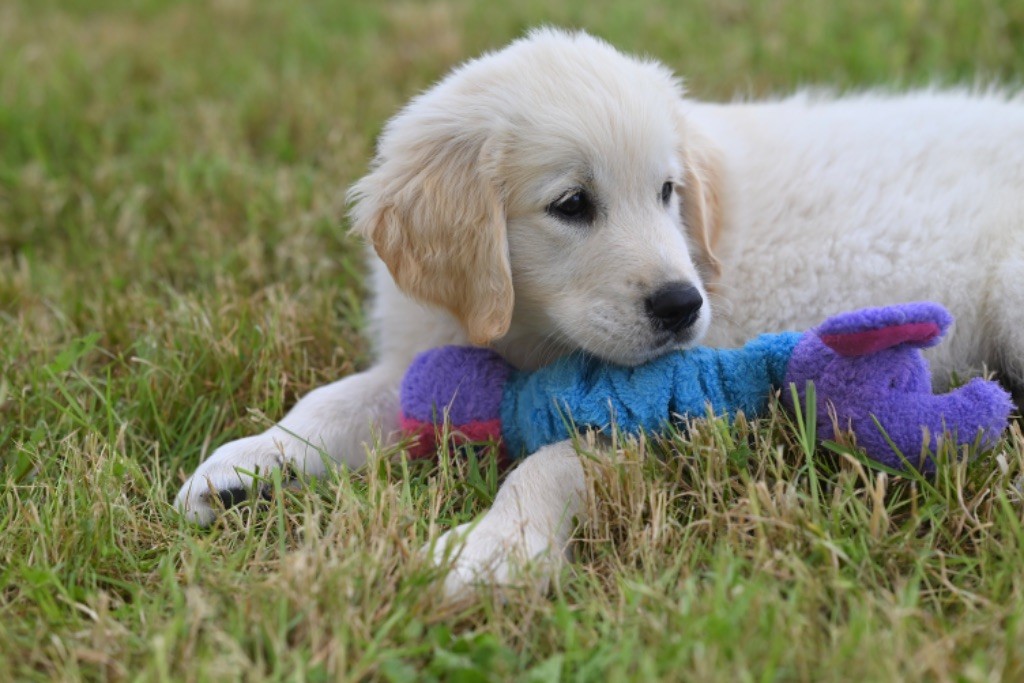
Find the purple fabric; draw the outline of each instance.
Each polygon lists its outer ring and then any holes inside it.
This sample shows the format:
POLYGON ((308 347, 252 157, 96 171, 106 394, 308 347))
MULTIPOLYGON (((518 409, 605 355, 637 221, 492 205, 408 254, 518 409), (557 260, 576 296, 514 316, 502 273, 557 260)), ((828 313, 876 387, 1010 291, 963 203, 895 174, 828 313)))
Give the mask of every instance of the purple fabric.
POLYGON ((422 353, 414 359, 400 385, 400 403, 404 416, 433 424, 448 411, 452 425, 463 425, 471 422, 493 420, 500 416, 500 409, 504 387, 512 368, 500 355, 488 349, 462 346, 445 346, 422 353))
MULTIPOLYGON (((979 440, 984 447, 992 446, 1006 428, 1013 405, 1008 393, 997 384, 979 378, 947 394, 933 395, 928 365, 918 347, 935 345, 953 319, 940 305, 923 302, 858 311, 833 317, 805 335, 794 351, 787 372, 787 383, 795 384, 803 402, 807 383, 813 382, 816 390, 819 437, 833 440, 835 436, 829 409, 835 410, 841 430, 850 430, 856 435, 857 443, 879 462, 895 469, 904 469, 904 463, 875 423, 875 419, 905 459, 926 473, 935 473, 935 461, 925 449, 924 435, 926 428, 931 436, 928 450, 934 451, 937 439, 947 432, 960 444, 969 444, 979 440), (919 324, 936 325, 941 333, 928 339, 896 332, 887 338, 894 344, 867 355, 843 356, 828 346, 821 338, 884 330, 886 326, 901 328, 919 324)), ((790 392, 783 392, 783 399, 789 409, 793 408, 790 392)))

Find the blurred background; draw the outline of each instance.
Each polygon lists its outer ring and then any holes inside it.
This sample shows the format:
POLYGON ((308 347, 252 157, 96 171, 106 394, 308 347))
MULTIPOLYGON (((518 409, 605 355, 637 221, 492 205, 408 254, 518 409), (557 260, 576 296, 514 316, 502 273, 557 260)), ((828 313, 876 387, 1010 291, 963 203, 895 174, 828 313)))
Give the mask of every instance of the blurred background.
POLYGON ((759 1, 526 0, 521 2, 445 2, 218 0, 203 2, 80 0, 6 0, 0 4, 0 271, 0 309, 11 311, 43 292, 62 299, 56 280, 75 287, 75 294, 156 283, 184 290, 206 285, 225 272, 256 287, 271 280, 343 275, 331 263, 343 238, 345 186, 364 170, 381 124, 405 101, 462 59, 499 47, 540 23, 587 29, 625 50, 661 59, 683 76, 695 98, 725 99, 786 93, 805 84, 839 89, 934 84, 1016 83, 1024 69, 1024 1, 1012 0, 759 1), (20 293, 10 277, 27 263, 51 272, 20 293))

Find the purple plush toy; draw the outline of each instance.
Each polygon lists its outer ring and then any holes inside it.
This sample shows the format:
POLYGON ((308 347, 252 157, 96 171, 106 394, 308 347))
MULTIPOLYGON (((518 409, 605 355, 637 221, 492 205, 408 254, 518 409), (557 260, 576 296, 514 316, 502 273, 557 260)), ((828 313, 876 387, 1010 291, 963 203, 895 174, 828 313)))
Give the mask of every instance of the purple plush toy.
MULTIPOLYGON (((1014 406, 1010 395, 998 383, 977 378, 947 394, 933 394, 928 364, 919 349, 937 345, 953 321, 951 314, 938 304, 924 302, 865 309, 832 317, 800 339, 789 362, 787 381, 795 384, 803 401, 807 382, 814 382, 820 439, 835 439, 833 421, 828 418, 830 406, 835 412, 839 426, 854 433, 860 446, 875 460, 894 469, 904 469, 904 459, 928 474, 935 473, 935 460, 924 451, 926 430, 931 435, 933 451, 937 439, 948 433, 958 445, 979 443, 982 448, 991 448, 1006 428, 1014 406)), ((781 394, 787 408, 793 409, 790 392, 781 394)))
POLYGON ((947 433, 959 445, 978 442, 985 448, 994 444, 1006 427, 1013 405, 1008 394, 997 383, 978 378, 947 394, 933 395, 928 367, 920 349, 937 344, 953 319, 937 304, 924 302, 869 309, 835 316, 810 332, 762 335, 738 350, 700 348, 672 353, 637 367, 619 367, 579 353, 531 373, 516 370, 491 350, 469 347, 444 347, 423 353, 414 360, 401 386, 402 427, 419 438, 411 449, 413 456, 428 457, 435 452, 439 430, 447 414, 451 435, 458 441, 500 440, 504 454, 514 458, 570 436, 570 428, 606 429, 612 424, 625 433, 656 430, 681 417, 704 414, 708 406, 716 413, 763 415, 773 392, 781 390, 784 405, 793 408, 788 385, 795 385, 803 402, 808 381, 815 385, 820 437, 835 438, 829 411, 834 411, 840 428, 851 430, 871 458, 894 469, 903 469, 905 460, 932 474, 936 464, 926 448, 926 432, 934 440, 947 433))

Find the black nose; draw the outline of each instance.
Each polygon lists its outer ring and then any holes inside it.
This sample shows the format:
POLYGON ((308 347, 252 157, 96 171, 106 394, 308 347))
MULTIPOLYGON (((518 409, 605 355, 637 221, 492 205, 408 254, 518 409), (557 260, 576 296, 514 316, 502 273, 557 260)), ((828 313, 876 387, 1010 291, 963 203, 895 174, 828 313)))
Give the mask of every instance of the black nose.
POLYGON ((694 286, 681 281, 667 283, 658 289, 646 299, 645 304, 647 312, 656 327, 672 333, 676 333, 692 324, 698 317, 703 301, 701 294, 694 286))

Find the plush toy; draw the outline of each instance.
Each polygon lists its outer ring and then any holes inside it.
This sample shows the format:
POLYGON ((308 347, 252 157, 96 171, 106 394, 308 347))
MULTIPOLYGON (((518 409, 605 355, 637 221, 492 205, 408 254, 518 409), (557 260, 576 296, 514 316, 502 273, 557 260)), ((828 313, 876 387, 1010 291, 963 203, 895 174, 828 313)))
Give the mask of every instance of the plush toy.
POLYGON ((439 429, 447 416, 452 437, 462 441, 500 440, 505 454, 514 458, 569 437, 571 428, 605 429, 614 424, 623 433, 653 432, 684 416, 704 416, 709 405, 714 414, 758 416, 766 411, 772 393, 780 391, 786 408, 793 409, 789 384, 794 384, 803 403, 808 382, 815 386, 819 437, 835 438, 829 410, 833 410, 840 428, 851 430, 870 457, 891 468, 902 469, 907 461, 932 474, 936 465, 925 446, 946 434, 960 445, 978 442, 983 448, 993 446, 1006 427, 1013 405, 1009 396, 997 383, 978 378, 946 394, 933 395, 929 370, 920 349, 937 344, 953 319, 939 304, 921 302, 858 311, 835 316, 807 333, 763 334, 739 349, 699 348, 675 352, 636 367, 615 366, 583 354, 573 354, 535 372, 518 371, 491 350, 471 347, 444 347, 423 353, 414 360, 403 381, 400 394, 402 429, 418 437, 410 452, 417 457, 434 453, 439 429))

